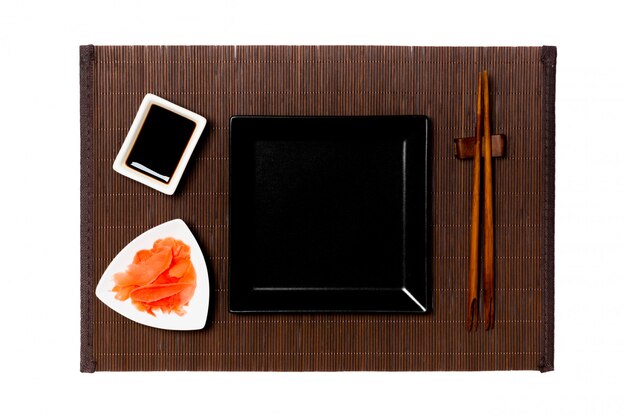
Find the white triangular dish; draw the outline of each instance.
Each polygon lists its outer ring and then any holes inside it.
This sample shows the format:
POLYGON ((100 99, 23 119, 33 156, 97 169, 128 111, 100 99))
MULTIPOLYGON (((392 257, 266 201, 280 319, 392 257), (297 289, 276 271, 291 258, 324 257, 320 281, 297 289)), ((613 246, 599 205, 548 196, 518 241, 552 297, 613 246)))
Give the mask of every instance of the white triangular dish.
POLYGON ((169 330, 195 330, 203 328, 207 321, 209 302, 209 278, 206 263, 201 250, 195 238, 185 223, 179 219, 175 219, 157 226, 143 233, 123 248, 111 262, 100 279, 95 292, 97 297, 108 307, 127 318, 144 325, 169 330), (112 290, 115 284, 114 279, 114 274, 124 271, 132 262, 136 252, 142 249, 151 249, 155 240, 170 237, 181 240, 191 247, 190 257, 196 272, 196 288, 188 306, 184 307, 186 314, 180 316, 174 313, 165 314, 155 310, 155 316, 138 310, 130 300, 122 301, 116 299, 115 294, 112 290))

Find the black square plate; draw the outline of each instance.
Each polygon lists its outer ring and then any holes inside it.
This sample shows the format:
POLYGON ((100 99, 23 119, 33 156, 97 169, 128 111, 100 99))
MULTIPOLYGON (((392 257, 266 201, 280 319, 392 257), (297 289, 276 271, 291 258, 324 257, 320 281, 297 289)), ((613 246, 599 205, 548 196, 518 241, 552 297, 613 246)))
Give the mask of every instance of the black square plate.
POLYGON ((423 116, 272 117, 234 116, 230 124, 230 237, 229 306, 231 312, 412 312, 419 313, 428 311, 428 243, 427 234, 428 180, 427 151, 428 119, 423 116))

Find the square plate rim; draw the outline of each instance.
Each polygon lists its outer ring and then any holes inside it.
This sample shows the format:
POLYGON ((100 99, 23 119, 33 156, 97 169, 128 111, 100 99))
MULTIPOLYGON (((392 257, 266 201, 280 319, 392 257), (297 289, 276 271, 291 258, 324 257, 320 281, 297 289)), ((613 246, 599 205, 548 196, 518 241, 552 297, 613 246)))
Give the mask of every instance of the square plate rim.
MULTIPOLYGON (((233 228, 229 227, 228 235, 229 249, 229 261, 227 266, 228 276, 227 282, 229 287, 228 308, 230 313, 313 313, 401 313, 428 313, 431 309, 430 255, 428 222, 430 210, 429 192, 430 162, 429 154, 430 150, 429 140, 431 135, 429 118, 425 115, 417 114, 384 115, 268 115, 239 114, 231 116, 229 123, 229 133, 228 137, 229 147, 229 183, 232 184, 233 172, 233 166, 238 165, 232 163, 234 131, 233 124, 239 121, 265 119, 277 120, 292 119, 308 120, 341 119, 414 120, 424 129, 417 135, 423 140, 424 172, 424 209, 423 228, 424 234, 423 285, 423 296, 418 302, 405 287, 394 289, 397 295, 403 291, 415 302, 411 308, 367 308, 355 309, 350 307, 342 308, 277 308, 271 307, 261 308, 255 307, 233 306, 233 293, 240 290, 233 291, 232 276, 232 245, 233 228)), ((233 195, 232 190, 229 194, 229 217, 232 221, 232 209, 233 195)), ((378 292, 385 290, 381 288, 372 290, 378 292)), ((325 291, 321 286, 319 291, 325 291)))

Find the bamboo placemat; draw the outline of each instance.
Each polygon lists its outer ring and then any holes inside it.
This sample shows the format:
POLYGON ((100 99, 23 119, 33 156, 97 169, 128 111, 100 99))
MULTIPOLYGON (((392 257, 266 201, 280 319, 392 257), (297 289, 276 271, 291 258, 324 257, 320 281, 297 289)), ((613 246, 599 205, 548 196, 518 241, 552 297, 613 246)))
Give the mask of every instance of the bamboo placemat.
POLYGON ((81 46, 81 372, 171 370, 302 371, 527 370, 553 370, 554 226, 554 110, 556 47, 482 48, 436 47, 325 46, 81 46), (380 115, 425 114, 432 121, 431 220, 432 313, 424 315, 380 314, 232 314, 228 312, 228 123, 231 115, 380 115), (204 330, 189 332, 166 331, 135 324, 109 309, 93 295, 97 281, 116 253, 141 232, 173 218, 181 218, 189 225, 204 250, 211 276, 211 306, 208 325, 204 330), (495 221, 496 319, 494 331, 469 333, 465 330, 472 162, 454 159, 453 138, 473 135, 477 73, 483 69, 489 70, 492 108, 492 132, 507 134, 507 157, 494 160, 495 221), (175 195, 169 197, 115 173, 111 166, 144 95, 149 91, 207 117, 210 128, 198 146, 175 195))

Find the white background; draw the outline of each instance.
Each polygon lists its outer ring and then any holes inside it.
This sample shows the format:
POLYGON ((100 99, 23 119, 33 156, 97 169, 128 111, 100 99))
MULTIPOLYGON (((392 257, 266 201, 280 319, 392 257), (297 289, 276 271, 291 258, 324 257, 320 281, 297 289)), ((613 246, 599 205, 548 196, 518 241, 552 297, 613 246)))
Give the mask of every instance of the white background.
POLYGON ((120 415, 326 415, 460 415, 464 416, 626 415, 624 374, 626 370, 626 289, 625 262, 626 128, 626 50, 619 39, 625 37, 624 13, 607 1, 546 1, 433 2, 363 1, 351 4, 335 1, 300 2, 225 1, 213 2, 112 0, 98 4, 62 1, 35 2, 4 0, 0 4, 0 171, 2 175, 0 201, 0 383, 0 413, 4 415, 120 415), (556 301, 556 371, 544 375, 537 372, 423 373, 116 373, 79 374, 79 44, 97 44, 329 44, 557 46, 556 301))

